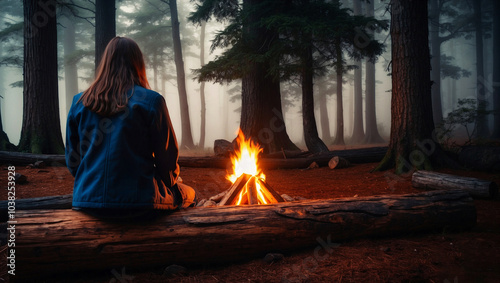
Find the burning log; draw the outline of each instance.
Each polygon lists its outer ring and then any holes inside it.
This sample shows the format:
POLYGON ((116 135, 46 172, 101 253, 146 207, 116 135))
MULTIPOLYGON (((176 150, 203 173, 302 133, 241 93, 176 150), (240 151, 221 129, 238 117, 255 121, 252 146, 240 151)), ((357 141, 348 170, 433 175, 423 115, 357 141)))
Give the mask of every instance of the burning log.
POLYGON ((233 203, 235 199, 238 195, 243 187, 245 186, 249 179, 250 179, 251 175, 247 174, 242 174, 233 184, 230 188, 229 190, 222 199, 220 203, 217 205, 222 206, 228 204, 228 205, 233 203))
POLYGON ((463 190, 468 192, 473 198, 496 198, 498 195, 498 185, 494 182, 475 178, 458 176, 453 175, 422 170, 419 170, 412 174, 412 186, 418 188, 444 190, 463 190))
POLYGON ((263 256, 270 252, 283 253, 307 247, 321 246, 355 238, 394 235, 454 228, 472 228, 476 222, 476 213, 473 201, 466 191, 433 191, 417 194, 318 200, 266 205, 208 207, 179 210, 144 223, 124 222, 106 222, 77 211, 69 210, 50 210, 16 211, 16 279, 27 281, 31 278, 38 280, 57 271, 78 272, 89 270, 110 270, 117 267, 149 268, 174 264, 186 265, 231 262, 263 256))

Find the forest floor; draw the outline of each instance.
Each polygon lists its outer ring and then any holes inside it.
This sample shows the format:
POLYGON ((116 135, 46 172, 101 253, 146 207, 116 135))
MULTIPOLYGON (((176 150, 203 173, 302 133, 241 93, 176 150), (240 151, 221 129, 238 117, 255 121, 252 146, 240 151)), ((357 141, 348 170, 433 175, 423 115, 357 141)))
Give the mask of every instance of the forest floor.
MULTIPOLYGON (((451 282, 500 282, 500 200, 474 200, 478 215, 476 227, 471 230, 454 233, 432 233, 412 234, 394 237, 359 239, 343 242, 332 253, 320 258, 314 258, 314 248, 296 251, 285 255, 283 260, 269 264, 260 259, 250 259, 246 262, 242 262, 219 266, 208 264, 202 267, 189 267, 186 273, 172 277, 162 275, 165 267, 147 270, 136 270, 131 266, 121 270, 107 270, 102 272, 79 274, 69 277, 51 279, 46 282, 451 282)), ((310 199, 341 198, 346 197, 416 193, 421 191, 411 186, 410 176, 395 176, 391 171, 370 173, 377 163, 355 164, 350 168, 332 170, 328 168, 281 170, 269 170, 265 172, 269 184, 279 193, 310 199)), ((16 171, 27 176, 28 183, 16 186, 16 198, 25 198, 67 194, 71 194, 73 178, 65 167, 51 167, 40 169, 21 168, 17 166, 16 171)), ((222 169, 204 168, 181 168, 181 177, 185 183, 194 187, 198 190, 202 198, 207 198, 229 188, 230 182, 225 179, 226 171, 222 169)), ((445 169, 441 172, 486 179, 500 183, 500 174, 445 169)), ((6 178, 0 178, 0 187, 4 189, 0 199, 6 199, 6 178)), ((6 176, 7 169, 4 165, 2 169, 6 176)))

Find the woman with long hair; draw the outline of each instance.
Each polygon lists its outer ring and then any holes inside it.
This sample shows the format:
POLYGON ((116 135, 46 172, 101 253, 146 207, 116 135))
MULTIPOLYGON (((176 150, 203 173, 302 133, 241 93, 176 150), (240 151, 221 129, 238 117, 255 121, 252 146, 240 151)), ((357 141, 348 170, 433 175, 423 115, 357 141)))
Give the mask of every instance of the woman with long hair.
POLYGON ((139 216, 160 210, 168 210, 195 205, 195 191, 189 186, 179 183, 178 146, 164 98, 159 94, 149 89, 142 52, 136 43, 131 39, 123 37, 115 37, 108 43, 98 67, 95 80, 88 89, 74 97, 67 119, 66 146, 66 164, 74 178, 73 207, 100 216, 106 217, 139 216))

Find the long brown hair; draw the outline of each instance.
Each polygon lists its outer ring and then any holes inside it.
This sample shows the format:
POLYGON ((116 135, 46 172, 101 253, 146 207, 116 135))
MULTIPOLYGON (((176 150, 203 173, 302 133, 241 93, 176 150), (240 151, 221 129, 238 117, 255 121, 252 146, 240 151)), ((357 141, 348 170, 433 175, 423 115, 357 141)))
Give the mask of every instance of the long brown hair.
POLYGON ((149 89, 150 87, 146 76, 144 59, 141 51, 136 42, 129 38, 123 37, 114 37, 108 44, 104 52, 98 67, 95 80, 91 85, 83 94, 79 100, 86 107, 92 111, 103 116, 110 116, 125 108, 128 102, 127 91, 131 89, 135 84, 149 89))

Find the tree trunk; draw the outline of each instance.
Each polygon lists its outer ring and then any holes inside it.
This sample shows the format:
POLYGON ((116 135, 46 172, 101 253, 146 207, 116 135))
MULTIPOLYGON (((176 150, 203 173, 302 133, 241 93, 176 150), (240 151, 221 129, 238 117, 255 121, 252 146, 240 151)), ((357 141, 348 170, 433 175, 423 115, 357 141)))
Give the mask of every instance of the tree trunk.
POLYGON ((321 82, 318 86, 319 105, 320 121, 321 127, 322 139, 325 143, 329 144, 331 141, 330 125, 329 121, 327 105, 327 91, 325 87, 324 86, 325 82, 321 82))
POLYGON ((494 6, 493 9, 493 50, 497 50, 493 53, 493 102, 494 117, 493 130, 492 138, 500 139, 500 53, 496 52, 500 49, 500 1, 492 1, 494 6))
POLYGON ((95 68, 97 69, 105 49, 110 40, 116 36, 116 15, 115 0, 96 0, 95 3, 96 10, 95 15, 95 68))
POLYGON ((389 236, 426 231, 441 231, 445 229, 469 229, 476 225, 476 211, 473 202, 467 192, 453 191, 434 191, 414 195, 386 196, 281 203, 269 205, 192 208, 173 212, 150 221, 132 222, 112 222, 102 221, 78 211, 66 210, 50 210, 16 211, 15 233, 16 277, 25 281, 30 278, 39 280, 44 277, 53 275, 54 271, 77 272, 96 270, 108 270, 118 267, 150 268, 172 264, 193 265, 234 262, 262 256, 270 252, 286 252, 317 246, 319 250, 323 249, 322 254, 332 253, 336 242, 365 237, 389 236))
MULTIPOLYGON (((365 137, 364 143, 370 144, 379 143, 385 143, 384 139, 380 135, 378 130, 376 112, 376 91, 375 68, 375 64, 366 59, 365 64, 366 71, 365 86, 366 90, 365 91, 365 124, 366 128, 365 137)), ((366 15, 370 17, 374 17, 374 1, 368 1, 366 4, 366 15)))
MULTIPOLYGON (((200 134, 199 147, 204 150, 205 145, 206 123, 206 112, 205 89, 205 81, 200 82, 200 97, 201 111, 200 116, 201 114, 200 127, 200 134)), ((201 24, 200 37, 200 66, 205 66, 205 35, 206 23, 204 20, 201 24)))
MULTIPOLYGON (((2 101, 4 98, 4 78, 5 78, 4 74, 4 70, 0 66, 0 150, 16 150, 16 148, 9 140, 8 135, 4 132, 3 127, 3 123, 1 111, 2 109, 2 101)), ((3 55, 2 48, 1 44, 0 47, 0 57, 3 55)), ((0 18, 0 24, 2 24, 2 20, 0 18)))
POLYGON ((498 187, 495 182, 474 178, 457 176, 429 171, 421 170, 416 172, 412 176, 412 186, 417 188, 441 190, 462 190, 468 192, 473 198, 496 198, 498 195, 498 187))
POLYGON ((78 93, 78 72, 77 68, 76 61, 72 56, 73 56, 76 49, 75 27, 74 18, 66 15, 64 22, 64 38, 63 42, 64 52, 64 81, 65 85, 66 107, 66 113, 68 113, 70 108, 72 104, 73 96, 78 93))
POLYGON ((57 41, 56 2, 46 1, 24 0, 24 58, 23 121, 19 149, 23 151, 37 153, 64 153, 64 147, 61 133, 60 124, 58 93, 57 41))
POLYGON ((476 83, 477 105, 477 110, 478 114, 476 122, 476 137, 488 137, 489 133, 487 116, 485 113, 487 105, 486 88, 489 86, 485 85, 487 82, 484 75, 483 40, 482 15, 481 4, 481 0, 473 0, 474 10, 474 14, 476 33, 476 72, 477 76, 476 83))
POLYGON ((440 23, 440 16, 439 9, 438 0, 430 0, 429 29, 430 34, 431 52, 431 78, 432 82, 431 86, 432 96, 432 106, 434 121, 435 125, 440 125, 443 121, 441 90, 441 49, 440 51, 441 44, 441 40, 439 35, 440 23))
POLYGON ((432 114, 430 75, 430 57, 428 45, 428 25, 427 2, 418 0, 391 0, 391 15, 392 69, 391 131, 388 153, 376 170, 385 170, 395 166, 398 174, 408 171, 415 167, 421 169, 431 169, 431 164, 429 157, 434 157, 441 152, 439 145, 432 140, 432 133, 434 129, 432 114))
POLYGON ((180 36, 180 24, 178 19, 177 0, 169 0, 169 5, 171 13, 172 35, 173 38, 174 54, 176 69, 180 108, 182 128, 181 143, 181 148, 191 149, 194 148, 194 144, 192 136, 188 102, 185 78, 184 66, 180 36))
MULTIPOLYGON (((67 195, 61 195, 44 197, 21 199, 16 199, 15 204, 15 208, 17 211, 22 210, 48 209, 68 209, 72 208, 72 193, 67 195)), ((9 205, 8 200, 3 200, 5 201, 0 201, 0 222, 8 222, 8 211, 9 205)))
MULTIPOLYGON (((281 102, 280 85, 279 79, 269 75, 270 65, 269 61, 258 62, 254 61, 250 61, 246 63, 246 71, 242 78, 242 100, 240 128, 247 138, 251 138, 262 145, 265 153, 280 151, 283 149, 288 150, 299 150, 291 141, 287 133, 284 121, 281 102)), ((259 26, 256 26, 265 15, 263 9, 258 12, 249 13, 243 24, 243 40, 250 50, 255 50, 260 55, 266 52, 273 41, 278 39, 277 33, 259 26)), ((260 5, 262 1, 258 0, 243 0, 243 10, 249 11, 260 5)), ((275 7, 269 7, 270 11, 275 7)))
MULTIPOLYGON (((328 152, 328 148, 319 137, 314 112, 314 104, 313 81, 314 70, 313 69, 313 60, 312 47, 310 46, 303 52, 301 60, 303 60, 301 74, 302 98, 302 108, 304 140, 309 151, 313 153, 328 152)), ((306 37, 311 38, 310 34, 306 35, 306 37)))
POLYGON ((343 80, 343 71, 341 63, 342 61, 342 51, 339 42, 336 47, 337 57, 337 66, 336 70, 337 86, 337 91, 336 95, 337 99, 337 125, 336 134, 334 142, 335 145, 345 145, 344 138, 344 130, 343 107, 343 100, 342 96, 343 80))
MULTIPOLYGON (((364 139, 363 116, 363 108, 362 85, 362 65, 360 60, 357 60, 353 63, 356 65, 356 69, 354 69, 354 107, 353 128, 353 132, 351 138, 351 144, 358 144, 362 143, 364 139)), ((354 15, 362 15, 361 4, 360 0, 353 0, 353 9, 354 15)))

